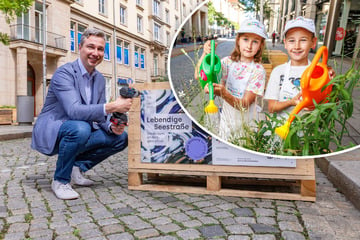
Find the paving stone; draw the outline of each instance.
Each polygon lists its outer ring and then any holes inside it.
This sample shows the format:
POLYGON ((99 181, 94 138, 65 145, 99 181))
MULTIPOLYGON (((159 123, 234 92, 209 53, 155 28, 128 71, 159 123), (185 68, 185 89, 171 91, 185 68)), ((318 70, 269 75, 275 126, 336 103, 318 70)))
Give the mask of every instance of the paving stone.
POLYGON ((128 215, 134 212, 134 209, 129 207, 124 207, 126 208, 118 208, 113 210, 113 213, 115 216, 128 215))
POLYGON ((113 224, 109 225, 106 225, 101 228, 103 233, 106 235, 117 233, 124 232, 124 227, 122 225, 118 224, 113 224))
POLYGON ((253 217, 235 217, 234 220, 239 223, 242 224, 256 223, 256 219, 253 217))
POLYGON ((199 239, 201 235, 199 231, 195 229, 184 229, 186 230, 181 230, 175 233, 182 239, 185 240, 195 239, 199 239))
POLYGON ((166 234, 171 232, 175 232, 181 229, 177 224, 172 223, 168 224, 155 226, 158 230, 166 234))
POLYGON ((257 219, 257 223, 259 223, 269 225, 275 225, 276 223, 276 222, 275 218, 271 217, 258 217, 257 219))
POLYGON ((256 233, 278 233, 279 231, 278 229, 272 226, 270 226, 263 224, 249 224, 249 225, 253 230, 256 233))
POLYGON ((290 230, 288 231, 302 232, 303 230, 303 228, 300 223, 296 222, 294 222, 282 221, 278 223, 279 225, 280 230, 283 231, 290 230))
POLYGON ((198 220, 202 222, 204 224, 218 224, 219 222, 218 220, 212 217, 199 217, 198 220))
POLYGON ((25 238, 25 232, 15 232, 13 233, 7 233, 5 236, 4 240, 24 240, 25 238))
POLYGON ((217 219, 219 219, 233 217, 233 215, 227 211, 219 211, 221 212, 216 212, 209 214, 212 216, 217 219))
POLYGON ((219 225, 214 225, 210 226, 204 226, 199 228, 199 230, 202 234, 203 237, 208 238, 217 237, 226 236, 226 233, 223 228, 219 225))
POLYGON ((155 225, 163 225, 171 223, 173 221, 170 218, 166 217, 158 217, 160 218, 151 219, 150 222, 155 225))
POLYGON ((290 214, 282 213, 278 213, 277 218, 278 221, 289 221, 294 222, 298 221, 298 220, 297 216, 290 214))
POLYGON ((251 228, 249 226, 240 224, 238 224, 234 225, 226 226, 226 230, 230 232, 232 234, 240 234, 244 235, 248 234, 252 234, 253 232, 251 228))
POLYGON ((201 226, 204 224, 198 220, 192 220, 190 221, 186 221, 181 223, 186 227, 191 228, 201 226))
POLYGON ((155 229, 142 229, 144 230, 136 231, 134 234, 135 237, 141 239, 145 239, 158 236, 160 235, 158 231, 155 229))
POLYGON ((236 209, 232 209, 232 211, 236 216, 243 217, 252 217, 254 216, 254 212, 251 209, 247 208, 234 208, 236 209))
POLYGON ((147 240, 177 240, 177 238, 173 236, 162 236, 158 237, 150 238, 147 240))
POLYGON ((253 235, 253 240, 276 240, 276 236, 275 235, 267 234, 255 234, 257 235, 253 235))
POLYGON ((10 233, 23 232, 28 231, 29 227, 29 224, 27 223, 11 223, 8 229, 9 234, 10 233))
POLYGON ((43 230, 31 231, 27 234, 29 234, 30 238, 37 239, 41 238, 45 236, 46 237, 51 237, 48 239, 52 239, 53 237, 53 230, 47 229, 49 230, 43 230))
POLYGON ((126 232, 125 233, 117 234, 108 235, 107 238, 110 240, 134 240, 135 238, 130 234, 126 232))
POLYGON ((256 216, 258 216, 259 218, 259 216, 263 217, 266 216, 271 217, 275 217, 275 211, 274 209, 258 208, 254 208, 254 209, 256 216))
POLYGON ((182 222, 191 220, 190 219, 189 216, 183 213, 177 213, 175 214, 169 215, 169 217, 170 217, 174 220, 178 222, 182 222))
POLYGON ((159 202, 160 200, 161 202, 166 204, 167 203, 174 202, 178 201, 178 199, 172 196, 165 196, 167 197, 163 197, 159 198, 159 202))
POLYGON ((250 240, 250 237, 249 236, 239 235, 230 235, 228 239, 229 240, 250 240))
POLYGON ((281 234, 282 238, 285 240, 305 240, 305 238, 303 234, 297 232, 289 231, 283 231, 281 234))

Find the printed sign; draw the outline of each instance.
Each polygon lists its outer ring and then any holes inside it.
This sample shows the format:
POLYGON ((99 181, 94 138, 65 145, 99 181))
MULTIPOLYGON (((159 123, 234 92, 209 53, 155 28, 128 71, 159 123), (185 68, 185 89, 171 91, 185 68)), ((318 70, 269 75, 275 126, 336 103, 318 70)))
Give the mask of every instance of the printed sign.
POLYGON ((190 118, 183 112, 180 106, 177 102, 171 90, 158 90, 142 91, 141 100, 141 148, 141 162, 162 163, 192 163, 211 164, 212 159, 211 150, 211 137, 192 122, 190 118))
POLYGON ((338 41, 341 40, 346 36, 344 35, 346 34, 344 28, 340 27, 338 27, 336 31, 335 41, 336 40, 338 41))

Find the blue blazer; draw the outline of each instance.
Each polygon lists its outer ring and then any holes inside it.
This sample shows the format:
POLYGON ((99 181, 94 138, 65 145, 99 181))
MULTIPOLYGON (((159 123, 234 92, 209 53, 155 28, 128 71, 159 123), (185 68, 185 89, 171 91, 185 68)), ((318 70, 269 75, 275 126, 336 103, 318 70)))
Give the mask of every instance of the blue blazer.
POLYGON ((32 140, 31 147, 36 150, 44 154, 49 155, 53 152, 56 142, 59 130, 62 124, 67 120, 79 120, 86 121, 90 123, 97 122, 100 127, 109 132, 108 128, 110 123, 108 117, 104 115, 103 103, 106 103, 105 92, 105 79, 96 69, 94 73, 93 90, 91 104, 87 101, 83 79, 77 60, 66 64, 58 68, 54 74, 51 80, 44 106, 35 123, 32 134, 32 140))

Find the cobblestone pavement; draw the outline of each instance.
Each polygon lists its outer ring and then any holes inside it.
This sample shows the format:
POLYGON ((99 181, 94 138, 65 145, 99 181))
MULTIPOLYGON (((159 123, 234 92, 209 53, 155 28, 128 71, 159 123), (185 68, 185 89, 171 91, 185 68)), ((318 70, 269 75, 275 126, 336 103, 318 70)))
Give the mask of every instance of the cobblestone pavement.
POLYGON ((0 142, 0 185, 3 189, 0 193, 0 239, 12 240, 19 239, 79 239, 94 240, 107 239, 111 240, 134 239, 228 239, 265 240, 282 239, 286 240, 321 239, 327 240, 338 239, 360 239, 360 212, 336 190, 323 174, 317 168, 317 203, 295 201, 265 200, 259 199, 171 193, 131 191, 127 189, 127 151, 115 155, 88 172, 87 176, 97 183, 92 187, 75 187, 81 196, 78 200, 65 201, 57 199, 51 191, 50 186, 57 157, 47 157, 29 149, 30 138, 0 142))

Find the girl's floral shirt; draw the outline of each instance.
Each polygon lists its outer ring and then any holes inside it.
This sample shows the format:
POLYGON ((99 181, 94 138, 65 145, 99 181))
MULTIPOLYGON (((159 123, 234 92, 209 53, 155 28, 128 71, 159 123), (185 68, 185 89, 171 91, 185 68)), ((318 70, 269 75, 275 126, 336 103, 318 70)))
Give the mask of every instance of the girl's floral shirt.
POLYGON ((266 72, 262 64, 258 63, 246 63, 238 61, 239 62, 235 62, 231 60, 230 56, 226 56, 221 60, 222 66, 222 76, 221 80, 225 85, 230 93, 235 97, 242 98, 244 94, 244 91, 239 91, 239 88, 232 88, 231 85, 237 85, 235 81, 247 81, 246 85, 245 91, 249 91, 254 93, 254 94, 262 96, 263 95, 266 82, 266 72))

